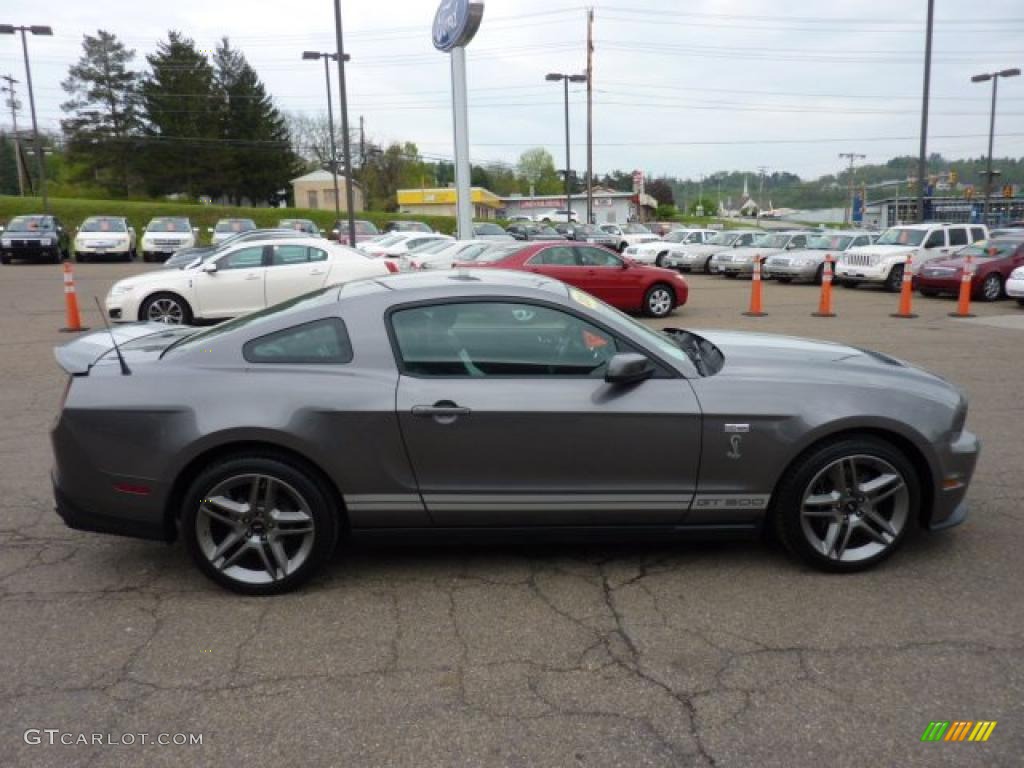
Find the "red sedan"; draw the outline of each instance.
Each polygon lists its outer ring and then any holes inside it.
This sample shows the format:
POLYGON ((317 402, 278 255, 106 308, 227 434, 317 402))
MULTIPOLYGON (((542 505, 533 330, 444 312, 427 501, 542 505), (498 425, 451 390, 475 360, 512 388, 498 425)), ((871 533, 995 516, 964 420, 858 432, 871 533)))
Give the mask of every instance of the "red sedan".
POLYGON ((950 258, 930 261, 923 265, 915 279, 916 288, 925 296, 935 296, 941 293, 958 295, 967 254, 973 259, 972 298, 984 301, 995 301, 1004 296, 1004 285, 1011 272, 1016 268, 1024 265, 1024 239, 997 239, 977 243, 960 250, 950 258))
POLYGON ((688 297, 688 286, 682 275, 672 270, 637 264, 605 248, 590 245, 553 242, 497 247, 482 252, 474 261, 457 263, 456 267, 495 268, 531 272, 554 278, 581 289, 624 311, 641 312, 653 317, 666 317, 677 307, 684 305, 688 297))

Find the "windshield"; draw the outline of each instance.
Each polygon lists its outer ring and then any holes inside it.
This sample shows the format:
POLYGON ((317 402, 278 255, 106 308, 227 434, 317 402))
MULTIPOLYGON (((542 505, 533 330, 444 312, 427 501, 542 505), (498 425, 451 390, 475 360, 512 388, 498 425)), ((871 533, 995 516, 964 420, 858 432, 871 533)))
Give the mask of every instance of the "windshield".
POLYGON ((89 217, 81 225, 79 229, 83 232, 125 232, 127 229, 124 219, 113 217, 89 217))
POLYGON ((550 227, 539 227, 533 230, 534 234, 539 234, 549 236, 554 236, 559 234, 556 230, 550 227))
POLYGON ((151 232, 190 232, 191 228, 190 221, 186 218, 154 218, 147 227, 147 230, 151 232))
POLYGON ((623 231, 628 234, 653 234, 648 228, 642 225, 638 224, 630 224, 625 227, 623 231))
POLYGON ((727 246, 730 245, 740 237, 740 233, 720 232, 707 241, 710 245, 723 245, 727 246))
POLYGON ((488 235, 503 235, 507 233, 500 226, 489 223, 485 223, 483 224, 477 224, 473 226, 477 234, 488 235))
POLYGON ((809 240, 808 249, 821 250, 835 250, 842 251, 847 249, 854 238, 850 236, 830 235, 817 236, 809 240))
POLYGON ((469 257, 471 260, 482 263, 491 263, 500 261, 522 250, 523 246, 519 245, 517 246, 494 246, 469 257))
POLYGON ((976 259, 982 259, 1003 258, 1011 256, 1021 245, 1021 240, 984 240, 960 250, 955 254, 956 259, 969 255, 976 259))
POLYGON ((291 229, 303 232, 308 232, 312 233, 317 231, 316 225, 311 220, 293 219, 283 219, 278 222, 278 228, 291 229))
POLYGON ((668 233, 663 239, 667 242, 679 243, 684 242, 691 233, 684 230, 675 230, 668 233))
POLYGON ((776 234, 767 234, 756 237, 750 247, 760 248, 779 249, 785 248, 790 238, 790 235, 776 234))
POLYGON ((394 221, 389 224, 390 228, 396 231, 413 232, 432 232, 430 227, 420 222, 400 221, 394 221))
POLYGON ((405 235, 399 234, 389 234, 375 240, 373 244, 376 246, 382 246, 386 247, 406 239, 405 235))
POLYGON ((890 228, 880 236, 876 242, 877 245, 895 245, 918 246, 923 242, 928 230, 890 228))
POLYGON ((418 255, 439 253, 444 250, 450 247, 452 243, 450 240, 442 239, 428 241, 412 250, 418 255))
POLYGON ((7 227, 7 232, 21 232, 52 231, 54 228, 53 220, 47 216, 18 216, 11 220, 7 227))
POLYGON ((226 233, 230 232, 235 233, 248 231, 256 228, 255 222, 250 219, 227 219, 218 221, 215 227, 215 232, 220 233, 226 233))
MULTIPOLYGON (((374 224, 368 221, 360 220, 354 221, 355 229, 357 235, 377 235, 381 233, 374 224)), ((346 234, 348 230, 347 221, 337 221, 334 228, 346 234)))

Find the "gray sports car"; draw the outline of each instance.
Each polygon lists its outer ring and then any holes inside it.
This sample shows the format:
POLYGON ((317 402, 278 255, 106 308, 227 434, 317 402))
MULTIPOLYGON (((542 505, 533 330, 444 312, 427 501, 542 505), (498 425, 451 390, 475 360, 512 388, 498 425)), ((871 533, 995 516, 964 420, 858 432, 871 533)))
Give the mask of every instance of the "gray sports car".
POLYGON ((967 402, 958 389, 940 378, 885 355, 841 345, 759 334, 652 330, 572 287, 537 275, 489 271, 407 273, 337 286, 204 330, 139 323, 114 329, 85 336, 55 350, 70 379, 52 438, 56 461, 53 479, 58 513, 73 528, 169 541, 180 537, 201 571, 228 588, 254 595, 295 589, 325 564, 341 534, 463 531, 542 534, 754 535, 767 528, 795 555, 823 570, 853 572, 889 556, 914 528, 943 529, 962 522, 979 442, 965 427, 967 402))

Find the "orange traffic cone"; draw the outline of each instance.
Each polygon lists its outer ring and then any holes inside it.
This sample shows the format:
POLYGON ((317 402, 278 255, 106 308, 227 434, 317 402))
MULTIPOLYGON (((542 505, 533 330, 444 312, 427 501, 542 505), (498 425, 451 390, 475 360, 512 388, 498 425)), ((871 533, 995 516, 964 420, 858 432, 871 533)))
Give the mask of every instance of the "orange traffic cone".
POLYGON ((836 315, 833 310, 832 297, 832 289, 833 275, 832 258, 831 254, 826 254, 823 268, 821 289, 818 312, 811 313, 814 317, 835 317, 836 315))
POLYGON ((756 255, 754 263, 752 278, 752 283, 750 303, 748 311, 743 313, 745 316, 758 317, 764 316, 768 313, 762 312, 762 290, 761 267, 762 260, 760 255, 756 255))
POLYGON ((970 300, 972 287, 973 271, 973 265, 972 256, 968 254, 966 257, 966 262, 963 269, 959 290, 958 305, 957 311, 949 314, 952 317, 969 318, 976 316, 970 312, 970 300))
POLYGON ((70 261, 65 261, 63 265, 63 277, 66 311, 66 326, 60 329, 61 332, 81 332, 89 329, 82 326, 75 286, 72 266, 70 261))
POLYGON ((891 314, 891 317, 906 319, 916 318, 918 315, 911 313, 912 301, 912 256, 908 255, 905 263, 902 280, 899 308, 898 312, 891 314))

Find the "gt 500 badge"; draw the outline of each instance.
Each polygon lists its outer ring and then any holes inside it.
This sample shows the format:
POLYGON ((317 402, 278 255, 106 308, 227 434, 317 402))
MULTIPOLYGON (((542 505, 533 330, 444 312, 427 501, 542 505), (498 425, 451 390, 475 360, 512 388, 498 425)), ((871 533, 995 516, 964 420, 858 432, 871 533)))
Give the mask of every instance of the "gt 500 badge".
POLYGON ((696 509, 763 509, 767 507, 770 497, 766 495, 758 495, 754 496, 726 494, 718 495, 703 494, 695 496, 692 507, 696 509))

